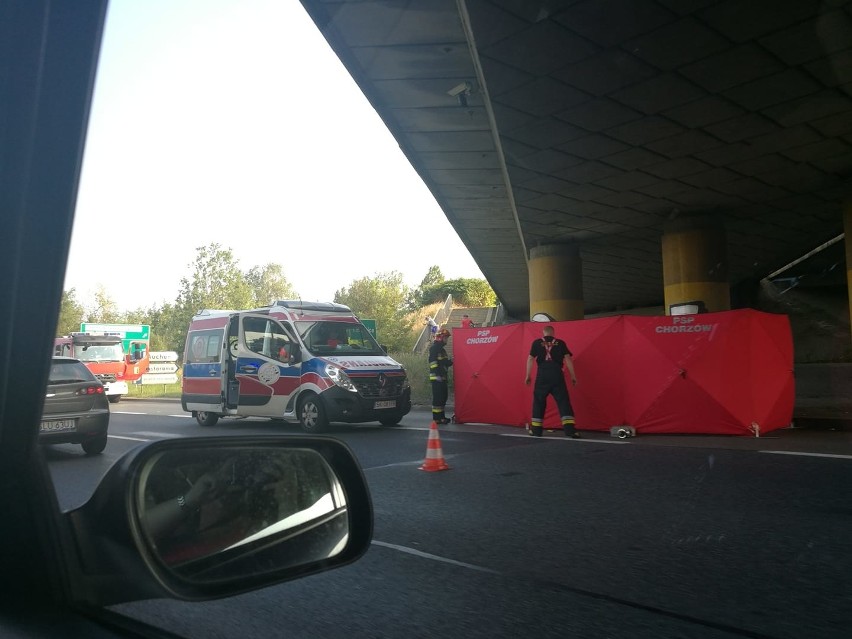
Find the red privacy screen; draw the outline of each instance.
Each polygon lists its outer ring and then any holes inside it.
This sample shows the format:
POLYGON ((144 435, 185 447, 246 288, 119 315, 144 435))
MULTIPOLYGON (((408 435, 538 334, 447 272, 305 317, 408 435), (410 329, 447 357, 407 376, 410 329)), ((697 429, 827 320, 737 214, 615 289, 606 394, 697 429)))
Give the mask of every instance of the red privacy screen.
MULTIPOLYGON (((565 341, 573 353, 578 386, 568 386, 579 430, 606 430, 617 425, 631 425, 640 433, 762 434, 791 424, 794 400, 793 345, 788 317, 746 309, 719 313, 657 317, 622 316, 553 323, 556 337, 565 341)), ((452 340, 454 364, 455 417, 457 422, 525 426, 531 417, 532 387, 524 384, 526 361, 532 341, 541 336, 542 323, 525 322, 512 325, 454 330, 452 340)), ((553 400, 549 398, 544 427, 559 428, 560 423, 553 400)))

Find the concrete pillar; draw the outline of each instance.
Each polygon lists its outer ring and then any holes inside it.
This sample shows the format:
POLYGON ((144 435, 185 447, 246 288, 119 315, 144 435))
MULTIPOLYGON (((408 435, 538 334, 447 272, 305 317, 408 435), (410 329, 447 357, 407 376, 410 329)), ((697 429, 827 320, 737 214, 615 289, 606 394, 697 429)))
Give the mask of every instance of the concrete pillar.
POLYGON ((584 319, 584 308, 582 284, 582 264, 578 245, 571 243, 558 243, 538 246, 530 249, 530 259, 528 264, 530 299, 530 316, 540 313, 546 313, 558 321, 584 319))
POLYGON ((686 215, 669 222, 664 229, 662 240, 662 251, 665 309, 668 316, 671 305, 701 300, 709 313, 730 310, 730 287, 728 280, 726 237, 724 227, 715 215, 686 215))
POLYGON ((843 219, 845 238, 844 237, 847 275, 847 289, 850 313, 850 320, 852 320, 852 199, 845 201, 843 212, 843 219))

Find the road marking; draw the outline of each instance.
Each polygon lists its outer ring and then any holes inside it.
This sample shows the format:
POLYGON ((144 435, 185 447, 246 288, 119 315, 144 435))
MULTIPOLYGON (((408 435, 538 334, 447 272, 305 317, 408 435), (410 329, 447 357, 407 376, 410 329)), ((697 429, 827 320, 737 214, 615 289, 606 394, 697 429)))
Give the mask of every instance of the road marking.
POLYGON ((112 435, 108 435, 108 438, 115 439, 126 440, 130 441, 145 442, 150 441, 150 439, 145 439, 133 437, 126 436, 112 435))
MULTIPOLYGON (((396 467, 402 466, 406 466, 421 465, 424 463, 423 459, 412 461, 396 462, 378 466, 361 468, 363 472, 374 470, 396 467)), ((456 455, 443 455, 444 459, 452 459, 456 455)))
POLYGON ((443 557, 411 548, 390 543, 372 540, 371 544, 395 550, 423 558, 491 574, 500 575, 499 571, 443 557))
POLYGON ((621 445, 628 444, 629 442, 618 440, 620 441, 615 441, 596 439, 575 439, 564 437, 534 437, 526 433, 520 434, 504 433, 499 436, 507 437, 524 438, 532 440, 543 440, 586 443, 599 444, 610 444, 621 445))
POLYGON ((147 431, 136 431, 135 434, 137 435, 160 439, 161 438, 178 438, 183 436, 180 434, 174 433, 170 433, 147 431))
POLYGON ((193 419, 194 418, 190 415, 182 414, 178 415, 167 415, 168 417, 185 418, 189 419, 193 419))
POLYGON ((833 454, 789 451, 761 450, 757 452, 768 454, 802 456, 817 457, 841 459, 852 459, 852 455, 833 454))
POLYGON ((141 412, 121 411, 111 411, 112 414, 133 415, 148 415, 148 413, 141 412))

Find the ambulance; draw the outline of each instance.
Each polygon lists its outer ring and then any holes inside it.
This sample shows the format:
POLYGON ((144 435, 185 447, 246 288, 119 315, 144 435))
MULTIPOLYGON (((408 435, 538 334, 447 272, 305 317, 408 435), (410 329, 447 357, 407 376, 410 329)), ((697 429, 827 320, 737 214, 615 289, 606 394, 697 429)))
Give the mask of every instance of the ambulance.
POLYGON ((347 306, 335 303, 283 300, 255 310, 204 310, 194 315, 188 330, 184 353, 181 403, 183 410, 190 412, 201 426, 212 426, 222 417, 261 417, 301 424, 303 431, 312 433, 323 432, 331 422, 360 423, 376 421, 385 426, 396 426, 411 409, 411 388, 403 366, 390 357, 347 306))

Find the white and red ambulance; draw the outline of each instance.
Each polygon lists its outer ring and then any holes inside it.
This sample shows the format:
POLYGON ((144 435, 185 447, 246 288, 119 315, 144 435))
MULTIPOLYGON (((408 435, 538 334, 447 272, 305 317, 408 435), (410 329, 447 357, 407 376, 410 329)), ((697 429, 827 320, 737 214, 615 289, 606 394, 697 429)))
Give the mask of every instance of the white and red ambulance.
POLYGON ((300 423, 303 430, 314 433, 323 431, 330 422, 360 423, 377 421, 386 426, 396 425, 411 409, 410 384, 403 366, 390 357, 347 306, 334 303, 283 300, 255 310, 204 310, 194 315, 188 331, 183 362, 182 408, 193 415, 202 426, 212 426, 222 417, 263 417, 300 423))

